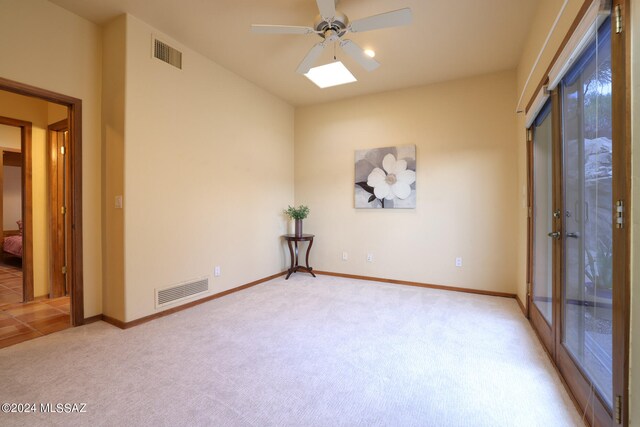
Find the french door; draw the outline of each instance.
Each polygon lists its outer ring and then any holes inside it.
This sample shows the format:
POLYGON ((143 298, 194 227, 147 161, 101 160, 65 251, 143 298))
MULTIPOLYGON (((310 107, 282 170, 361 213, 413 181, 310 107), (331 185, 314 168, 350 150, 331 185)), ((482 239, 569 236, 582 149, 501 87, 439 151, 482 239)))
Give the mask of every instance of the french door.
POLYGON ((531 290, 529 303, 531 320, 546 348, 551 354, 555 354, 554 326, 556 318, 554 311, 554 297, 556 286, 554 262, 559 252, 557 241, 549 238, 549 234, 554 232, 559 218, 557 203, 554 199, 555 182, 559 179, 554 171, 555 161, 552 121, 552 103, 551 98, 545 105, 536 119, 531 134, 533 138, 530 142, 530 175, 532 179, 532 240, 533 241, 531 290))
POLYGON ((530 206, 529 313, 532 324, 583 411, 584 418, 592 425, 616 425, 626 422, 622 417, 626 359, 624 303, 626 245, 623 225, 618 220, 618 213, 623 210, 624 201, 620 191, 620 182, 625 180, 624 163, 615 159, 625 147, 625 141, 616 130, 620 125, 620 118, 614 115, 616 98, 620 86, 615 85, 616 58, 612 57, 612 21, 607 18, 594 33, 587 47, 567 71, 531 126, 528 137, 530 206))

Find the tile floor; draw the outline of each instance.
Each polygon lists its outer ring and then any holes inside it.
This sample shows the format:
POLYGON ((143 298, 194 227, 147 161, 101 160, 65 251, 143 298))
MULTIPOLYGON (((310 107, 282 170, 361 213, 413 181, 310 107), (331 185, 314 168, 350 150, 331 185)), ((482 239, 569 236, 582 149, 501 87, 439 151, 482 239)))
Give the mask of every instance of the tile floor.
POLYGON ((22 272, 21 268, 8 264, 2 263, 0 266, 0 306, 12 303, 17 303, 22 301, 22 272))
POLYGON ((62 330, 70 327, 70 297, 64 297, 53 299, 43 299, 27 303, 22 303, 22 271, 19 267, 4 264, 0 266, 0 349, 24 341, 62 330))

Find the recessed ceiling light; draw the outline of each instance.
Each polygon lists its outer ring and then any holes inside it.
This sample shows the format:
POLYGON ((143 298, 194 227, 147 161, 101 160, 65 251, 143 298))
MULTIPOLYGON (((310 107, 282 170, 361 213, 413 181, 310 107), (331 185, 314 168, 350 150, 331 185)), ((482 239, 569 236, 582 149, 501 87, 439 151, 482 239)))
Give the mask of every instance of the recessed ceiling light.
POLYGON ((358 81, 340 61, 338 61, 328 64, 312 68, 305 76, 308 78, 320 88, 326 88, 353 82, 358 81))
POLYGON ((364 49, 364 53, 368 56, 372 58, 374 58, 376 54, 374 53, 376 52, 370 49, 366 49, 365 51, 364 49))

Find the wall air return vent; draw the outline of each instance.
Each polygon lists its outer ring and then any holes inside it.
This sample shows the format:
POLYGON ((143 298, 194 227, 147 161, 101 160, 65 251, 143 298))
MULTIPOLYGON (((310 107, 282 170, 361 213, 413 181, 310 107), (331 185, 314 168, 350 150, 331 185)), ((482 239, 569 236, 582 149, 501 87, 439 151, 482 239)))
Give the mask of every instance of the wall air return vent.
POLYGON ((171 65, 179 69, 182 69, 182 52, 179 51, 154 37, 153 40, 153 56, 158 59, 171 65))
POLYGON ((156 289, 156 308, 160 308, 166 305, 172 304, 192 297, 205 292, 209 290, 209 282, 208 277, 200 280, 166 288, 160 290, 156 289))

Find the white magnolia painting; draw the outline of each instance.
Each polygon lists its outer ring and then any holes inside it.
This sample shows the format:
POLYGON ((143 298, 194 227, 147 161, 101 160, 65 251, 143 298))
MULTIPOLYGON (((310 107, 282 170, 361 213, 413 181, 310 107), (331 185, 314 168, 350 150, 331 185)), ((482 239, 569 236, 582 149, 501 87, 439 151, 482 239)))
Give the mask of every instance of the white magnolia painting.
POLYGON ((388 147, 364 150, 357 150, 355 154, 355 208, 416 208, 416 148, 414 144, 406 146, 388 147))

